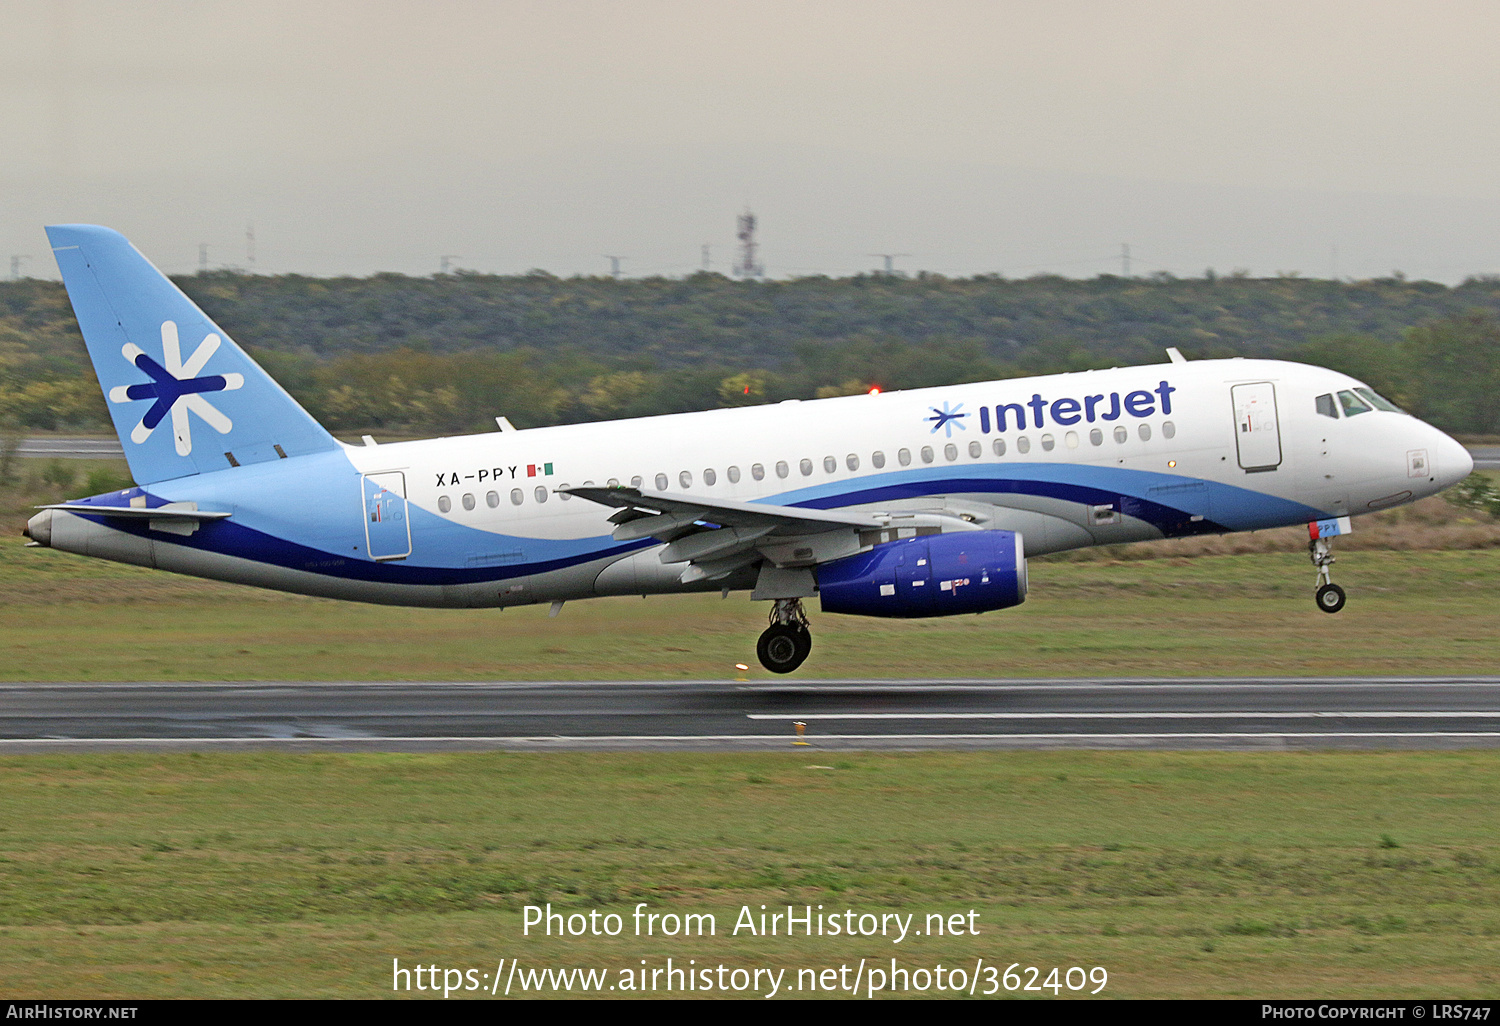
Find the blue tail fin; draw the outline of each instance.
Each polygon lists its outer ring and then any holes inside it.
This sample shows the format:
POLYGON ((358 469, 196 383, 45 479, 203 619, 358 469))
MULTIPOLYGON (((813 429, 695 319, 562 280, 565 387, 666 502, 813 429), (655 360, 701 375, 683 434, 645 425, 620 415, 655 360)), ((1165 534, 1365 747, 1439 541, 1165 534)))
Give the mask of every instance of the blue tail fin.
POLYGON ((190 300, 119 233, 96 225, 61 225, 46 230, 134 479, 143 484, 336 448, 339 443, 190 300))

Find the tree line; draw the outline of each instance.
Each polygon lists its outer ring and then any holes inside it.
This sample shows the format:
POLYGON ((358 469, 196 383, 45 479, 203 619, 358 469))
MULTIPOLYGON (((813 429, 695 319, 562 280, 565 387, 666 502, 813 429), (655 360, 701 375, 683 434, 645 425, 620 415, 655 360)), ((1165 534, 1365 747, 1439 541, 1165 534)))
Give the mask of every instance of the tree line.
MULTIPOLYGON (((1358 376, 1411 411, 1453 432, 1500 434, 1500 279, 1475 278, 1455 287, 1396 278, 1349 282, 1283 277, 1026 278, 869 275, 756 282, 703 273, 680 279, 558 278, 541 272, 512 276, 470 274, 326 279, 213 272, 174 280, 322 422, 342 432, 454 433, 492 428, 494 415, 535 426, 845 394, 872 387, 903 388, 1158 361, 1172 345, 1191 358, 1270 356, 1329 366, 1358 376)), ((0 421, 26 429, 105 429, 109 418, 61 284, 36 280, 0 283, 0 421)))

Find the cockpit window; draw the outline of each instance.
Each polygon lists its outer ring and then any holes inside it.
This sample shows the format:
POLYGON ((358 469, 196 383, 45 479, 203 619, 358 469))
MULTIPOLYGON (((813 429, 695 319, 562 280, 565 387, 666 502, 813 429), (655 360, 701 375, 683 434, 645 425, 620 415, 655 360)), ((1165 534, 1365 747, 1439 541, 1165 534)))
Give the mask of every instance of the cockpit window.
POLYGON ((1337 419, 1338 415, 1337 408, 1332 393, 1318 395, 1315 400, 1317 413, 1330 418, 1337 419))
POLYGON ((1389 412, 1403 412, 1397 406, 1378 394, 1373 389, 1361 386, 1354 389, 1358 394, 1370 402, 1376 409, 1389 412))
POLYGON ((1352 392, 1348 390, 1342 390, 1337 393, 1344 415, 1350 417, 1372 411, 1372 407, 1352 392))

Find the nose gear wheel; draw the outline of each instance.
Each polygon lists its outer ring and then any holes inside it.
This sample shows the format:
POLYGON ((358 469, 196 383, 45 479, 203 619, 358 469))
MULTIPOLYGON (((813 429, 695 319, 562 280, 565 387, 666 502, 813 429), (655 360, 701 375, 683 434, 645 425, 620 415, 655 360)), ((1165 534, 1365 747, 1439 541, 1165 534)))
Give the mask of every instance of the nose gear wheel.
POLYGON ((1309 541, 1309 557, 1317 569, 1317 578, 1318 586, 1315 593, 1315 603, 1320 610, 1326 613, 1337 613, 1344 607, 1346 599, 1345 591, 1331 580, 1331 566, 1335 561, 1329 541, 1323 538, 1317 538, 1309 541))

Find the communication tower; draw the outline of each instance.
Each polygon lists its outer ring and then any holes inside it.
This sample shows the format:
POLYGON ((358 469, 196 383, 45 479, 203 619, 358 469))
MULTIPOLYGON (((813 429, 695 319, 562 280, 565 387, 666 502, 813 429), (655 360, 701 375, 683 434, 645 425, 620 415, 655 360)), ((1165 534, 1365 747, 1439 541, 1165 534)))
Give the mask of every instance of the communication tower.
POLYGON ((739 216, 737 236, 740 242, 740 255, 733 268, 733 274, 738 277, 747 278, 758 278, 764 276, 764 266, 756 260, 757 243, 754 238, 758 219, 748 208, 745 213, 739 216))

